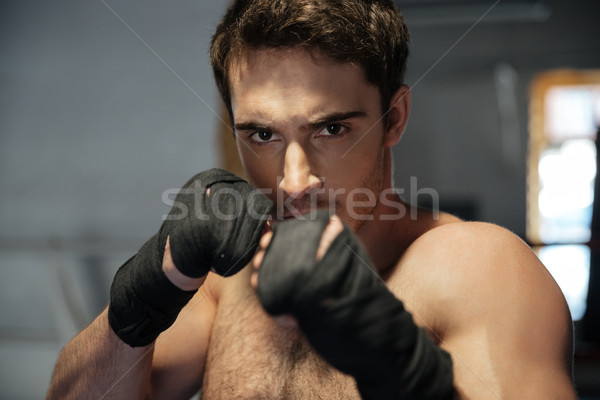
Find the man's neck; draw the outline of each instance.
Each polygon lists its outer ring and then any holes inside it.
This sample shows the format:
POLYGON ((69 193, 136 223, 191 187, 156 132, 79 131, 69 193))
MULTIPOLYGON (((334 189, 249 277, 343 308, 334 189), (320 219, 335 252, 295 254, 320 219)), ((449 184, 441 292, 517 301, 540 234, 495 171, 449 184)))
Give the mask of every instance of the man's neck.
MULTIPOLYGON (((358 235, 366 249, 374 266, 380 275, 395 265, 412 240, 409 235, 403 233, 413 231, 406 223, 411 222, 405 217, 393 217, 396 215, 400 215, 398 209, 385 206, 379 202, 373 213, 373 219, 364 223, 357 232, 358 235)), ((387 197, 400 207, 403 207, 407 214, 410 206, 405 204, 402 200, 399 195, 395 194, 387 197)))
POLYGON ((372 213, 373 219, 366 222, 360 226, 356 232, 366 248, 372 262, 380 275, 387 270, 394 266, 409 243, 410 239, 403 232, 410 231, 408 224, 410 222, 407 217, 410 213, 409 205, 405 203, 399 195, 391 190, 393 186, 391 168, 392 170, 391 153, 390 148, 384 148, 383 163, 384 172, 382 190, 387 192, 384 201, 378 200, 377 205, 372 213))

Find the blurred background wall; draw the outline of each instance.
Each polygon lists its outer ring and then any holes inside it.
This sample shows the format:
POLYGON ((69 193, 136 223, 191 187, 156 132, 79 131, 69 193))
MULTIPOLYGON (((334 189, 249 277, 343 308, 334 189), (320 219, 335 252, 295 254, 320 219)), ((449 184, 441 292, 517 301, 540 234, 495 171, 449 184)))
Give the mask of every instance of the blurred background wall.
POLYGON ((59 349, 106 304, 109 286, 116 269, 160 226, 162 215, 169 212, 161 197, 164 189, 180 187, 194 173, 217 165, 215 133, 219 123, 212 110, 219 105, 207 56, 210 36, 227 4, 217 1, 44 1, 2 1, 0 12, 0 399, 42 399, 59 349))
POLYGON ((495 1, 424 1, 405 1, 405 14, 412 36, 412 55, 408 66, 407 83, 412 86, 412 111, 407 131, 395 153, 397 183, 402 187, 410 188, 409 176, 419 177, 419 187, 433 187, 439 192, 442 205, 462 210, 478 219, 498 223, 525 238, 525 219, 526 165, 529 117, 528 113, 530 84, 537 73, 558 68, 590 69, 600 67, 600 26, 594 19, 600 11, 600 3, 593 1, 511 1, 502 0, 473 28, 479 10, 488 11, 495 1), (451 7, 452 4, 473 4, 473 7, 451 7), (510 97, 510 106, 503 105, 504 97, 510 97), (416 25, 411 25, 411 12, 416 18, 416 25))
MULTIPOLYGON (((4 0, 0 12, 0 399, 30 399, 43 398, 59 349, 104 307, 114 271, 157 229, 168 210, 161 197, 164 190, 181 186, 193 173, 218 165, 219 103, 207 57, 210 37, 226 6, 226 2, 190 1, 74 1, 4 0)), ((416 177, 418 188, 433 188, 439 193, 441 206, 470 218, 499 223, 524 238, 529 86, 536 73, 553 68, 600 68, 600 26, 597 22, 600 7, 597 1, 548 0, 533 15, 491 13, 476 23, 494 1, 445 1, 398 1, 405 14, 413 38, 407 80, 412 87, 412 113, 406 133, 395 151, 395 181, 411 195, 411 177, 416 177), (476 14, 438 8, 453 3, 474 3, 476 14)))

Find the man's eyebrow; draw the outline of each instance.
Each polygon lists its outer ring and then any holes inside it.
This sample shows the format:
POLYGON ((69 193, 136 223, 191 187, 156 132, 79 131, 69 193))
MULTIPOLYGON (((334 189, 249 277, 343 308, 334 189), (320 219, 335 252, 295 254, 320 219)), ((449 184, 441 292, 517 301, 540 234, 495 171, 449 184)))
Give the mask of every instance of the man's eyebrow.
POLYGON ((238 123, 234 124, 234 128, 235 130, 246 131, 254 131, 269 132, 272 130, 266 125, 254 122, 240 122, 242 123, 238 123))
POLYGON ((349 111, 347 112, 335 112, 324 116, 302 127, 304 128, 315 129, 334 122, 346 120, 352 118, 363 117, 367 114, 363 111, 349 111))
MULTIPOLYGON (((314 121, 302 126, 303 129, 315 129, 334 122, 346 120, 352 118, 363 117, 367 114, 363 111, 348 111, 346 112, 335 112, 321 117, 314 121)), ((234 129, 241 131, 256 131, 269 132, 274 129, 262 123, 248 121, 246 122, 234 123, 234 129)))

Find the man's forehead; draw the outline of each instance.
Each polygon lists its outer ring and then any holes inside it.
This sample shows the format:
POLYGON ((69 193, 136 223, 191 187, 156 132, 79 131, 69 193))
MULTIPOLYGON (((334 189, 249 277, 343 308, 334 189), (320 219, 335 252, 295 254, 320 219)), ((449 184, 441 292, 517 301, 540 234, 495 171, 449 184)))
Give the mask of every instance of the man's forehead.
POLYGON ((341 63, 321 55, 316 55, 300 48, 286 48, 282 49, 262 49, 249 52, 232 65, 229 79, 232 107, 235 114, 252 112, 260 109, 265 110, 287 108, 287 111, 302 110, 302 114, 314 109, 325 109, 329 111, 345 111, 365 108, 364 103, 368 101, 378 101, 378 88, 366 81, 362 69, 351 63, 341 63))
POLYGON ((230 82, 234 82, 244 75, 258 68, 272 69, 278 67, 281 63, 292 59, 306 61, 305 66, 311 64, 315 67, 334 67, 354 70, 360 76, 365 77, 364 68, 356 63, 350 62, 341 62, 330 57, 316 48, 311 49, 299 46, 291 47, 262 48, 256 49, 244 49, 238 54, 232 57, 229 63, 228 76, 230 82))
POLYGON ((368 84, 361 69, 352 64, 335 62, 326 58, 315 59, 308 53, 304 51, 289 51, 266 50, 262 51, 256 51, 251 55, 240 59, 230 71, 230 88, 233 95, 237 90, 241 93, 245 91, 257 91, 271 90, 267 93, 273 94, 280 90, 296 89, 315 93, 325 89, 339 91, 344 89, 359 88, 368 84))

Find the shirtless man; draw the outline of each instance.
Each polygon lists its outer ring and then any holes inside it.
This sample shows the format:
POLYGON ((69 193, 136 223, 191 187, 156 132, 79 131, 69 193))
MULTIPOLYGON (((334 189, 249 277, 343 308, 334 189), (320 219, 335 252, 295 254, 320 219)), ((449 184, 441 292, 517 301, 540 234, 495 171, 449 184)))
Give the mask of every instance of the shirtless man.
POLYGON ((151 398, 186 399, 202 388, 204 399, 388 399, 397 398, 524 399, 576 399, 572 381, 572 325, 566 303, 557 285, 527 246, 514 235, 495 225, 462 221, 452 216, 412 208, 392 191, 391 147, 399 141, 409 115, 410 91, 402 82, 409 38, 402 17, 390 1, 256 0, 236 2, 228 11, 212 40, 211 59, 219 88, 232 117, 237 146, 251 186, 224 171, 210 170, 196 176, 183 187, 170 215, 161 228, 118 272, 112 286, 109 307, 62 349, 47 393, 50 399, 151 398))

